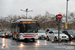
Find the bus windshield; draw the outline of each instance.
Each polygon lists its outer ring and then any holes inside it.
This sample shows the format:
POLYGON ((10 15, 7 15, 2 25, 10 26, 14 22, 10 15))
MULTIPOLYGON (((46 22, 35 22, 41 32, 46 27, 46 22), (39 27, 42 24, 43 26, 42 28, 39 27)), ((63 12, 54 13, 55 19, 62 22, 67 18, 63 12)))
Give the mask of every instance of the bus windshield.
POLYGON ((20 24, 20 32, 23 33, 34 33, 38 31, 38 27, 36 23, 32 23, 28 24, 20 24))

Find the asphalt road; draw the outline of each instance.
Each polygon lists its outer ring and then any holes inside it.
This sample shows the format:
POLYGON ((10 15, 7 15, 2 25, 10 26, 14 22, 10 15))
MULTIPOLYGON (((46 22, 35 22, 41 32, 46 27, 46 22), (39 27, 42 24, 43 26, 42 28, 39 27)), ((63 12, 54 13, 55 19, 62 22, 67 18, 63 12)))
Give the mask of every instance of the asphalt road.
POLYGON ((51 41, 41 40, 36 40, 35 42, 29 41, 30 42, 21 41, 17 41, 10 38, 0 38, 0 50, 75 50, 75 46, 73 45, 67 45, 70 44, 74 44, 74 41, 67 42, 63 42, 57 43, 59 42, 54 42, 52 43, 51 41))

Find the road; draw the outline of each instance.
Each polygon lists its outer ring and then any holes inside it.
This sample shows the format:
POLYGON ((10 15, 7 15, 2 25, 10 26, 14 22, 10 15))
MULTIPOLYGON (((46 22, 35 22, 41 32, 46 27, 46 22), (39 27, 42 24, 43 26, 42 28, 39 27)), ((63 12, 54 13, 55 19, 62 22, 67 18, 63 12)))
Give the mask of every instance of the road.
POLYGON ((0 50, 75 50, 75 46, 73 45, 74 46, 68 45, 66 44, 74 44, 74 42, 73 41, 67 42, 63 42, 57 43, 59 42, 53 42, 53 43, 50 41, 42 40, 38 40, 34 42, 30 41, 29 42, 19 41, 14 40, 10 38, 0 38, 0 50))

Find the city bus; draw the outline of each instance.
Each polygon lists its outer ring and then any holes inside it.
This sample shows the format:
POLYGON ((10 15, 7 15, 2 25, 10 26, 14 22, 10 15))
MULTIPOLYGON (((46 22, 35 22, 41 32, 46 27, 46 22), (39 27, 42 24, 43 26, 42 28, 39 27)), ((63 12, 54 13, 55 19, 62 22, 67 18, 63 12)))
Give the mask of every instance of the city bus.
POLYGON ((37 21, 38 20, 26 19, 19 19, 19 20, 12 22, 11 29, 12 34, 12 38, 18 40, 24 40, 28 39, 29 41, 29 39, 35 41, 37 38, 38 40, 38 32, 37 34, 38 30, 38 25, 39 25, 37 21))

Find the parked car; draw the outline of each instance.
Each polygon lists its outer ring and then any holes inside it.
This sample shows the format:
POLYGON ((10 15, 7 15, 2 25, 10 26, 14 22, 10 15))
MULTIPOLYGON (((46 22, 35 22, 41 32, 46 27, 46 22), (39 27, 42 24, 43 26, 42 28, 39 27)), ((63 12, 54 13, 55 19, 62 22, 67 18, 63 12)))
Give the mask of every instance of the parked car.
POLYGON ((38 33, 38 39, 46 39, 46 36, 45 31, 39 30, 38 33))
MULTIPOLYGON (((58 39, 58 31, 49 31, 47 34, 47 41, 51 40, 52 41, 57 41, 58 39)), ((68 42, 69 38, 66 34, 65 34, 60 31, 60 38, 59 36, 60 41, 63 40, 67 40, 68 42)))
POLYGON ((0 38, 2 36, 2 32, 0 32, 0 38))
POLYGON ((75 35, 73 31, 71 30, 66 30, 61 32, 66 33, 64 34, 68 35, 70 41, 75 38, 75 35))

